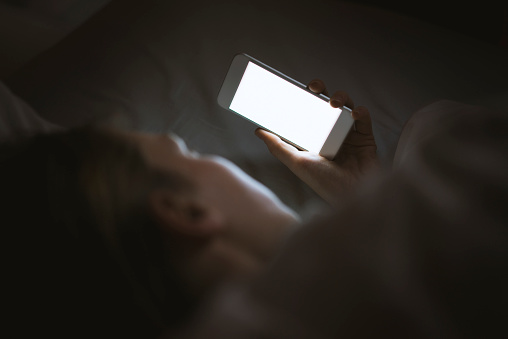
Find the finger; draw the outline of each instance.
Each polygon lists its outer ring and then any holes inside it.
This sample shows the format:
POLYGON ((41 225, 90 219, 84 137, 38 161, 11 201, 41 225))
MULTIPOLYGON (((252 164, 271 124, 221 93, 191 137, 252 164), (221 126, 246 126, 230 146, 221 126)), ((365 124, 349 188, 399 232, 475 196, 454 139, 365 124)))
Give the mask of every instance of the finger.
POLYGON ((355 121, 356 131, 359 133, 366 135, 371 135, 373 134, 372 127, 372 123, 371 119, 370 114, 367 108, 363 106, 359 106, 352 110, 352 116, 355 121))
POLYGON ((352 109, 354 108, 354 103, 353 101, 347 93, 343 91, 338 91, 334 93, 330 99, 330 104, 331 106, 336 108, 345 106, 352 109))
POLYGON ((319 79, 315 79, 310 82, 309 83, 307 87, 313 92, 318 94, 322 93, 328 96, 328 93, 325 85, 323 81, 319 79))
POLYGON ((296 148, 288 144, 272 133, 259 128, 255 130, 255 135, 263 141, 267 146, 270 152, 278 159, 287 166, 289 166, 294 158, 299 152, 296 148))

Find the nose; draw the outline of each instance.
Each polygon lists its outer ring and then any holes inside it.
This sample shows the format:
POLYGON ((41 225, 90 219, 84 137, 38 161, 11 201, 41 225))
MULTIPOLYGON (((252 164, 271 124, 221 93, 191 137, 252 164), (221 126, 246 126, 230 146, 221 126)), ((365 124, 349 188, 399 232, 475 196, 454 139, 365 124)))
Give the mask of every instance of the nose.
POLYGON ((167 136, 175 145, 179 150, 181 153, 187 156, 194 157, 198 157, 199 153, 189 149, 186 143, 182 138, 175 134, 171 133, 170 132, 167 136))
POLYGON ((177 147, 183 152, 187 151, 187 147, 185 142, 182 138, 177 135, 173 133, 169 133, 166 135, 160 137, 165 137, 169 139, 171 143, 172 143, 177 147))

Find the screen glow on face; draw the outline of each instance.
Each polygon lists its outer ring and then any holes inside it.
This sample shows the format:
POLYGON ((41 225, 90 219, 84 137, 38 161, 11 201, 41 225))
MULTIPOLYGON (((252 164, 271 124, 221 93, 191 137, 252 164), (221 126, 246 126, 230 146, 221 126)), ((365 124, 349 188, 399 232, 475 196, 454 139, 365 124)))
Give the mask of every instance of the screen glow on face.
POLYGON ((311 152, 319 153, 340 114, 340 109, 331 107, 329 103, 323 100, 253 63, 249 62, 231 104, 230 109, 259 125, 288 140, 302 148, 311 152))

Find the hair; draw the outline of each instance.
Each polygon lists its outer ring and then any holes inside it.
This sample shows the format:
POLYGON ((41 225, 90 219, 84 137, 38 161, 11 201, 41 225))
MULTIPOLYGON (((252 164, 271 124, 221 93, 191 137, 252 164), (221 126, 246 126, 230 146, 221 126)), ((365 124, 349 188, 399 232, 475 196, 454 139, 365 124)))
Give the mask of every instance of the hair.
POLYGON ((137 146, 120 133, 101 128, 86 127, 67 132, 33 137, 22 141, 3 143, 0 147, 0 179, 1 195, 6 201, 1 215, 3 236, 8 254, 4 268, 11 291, 12 303, 9 307, 13 320, 23 320, 16 330, 21 333, 35 326, 40 334, 43 329, 66 336, 155 336, 165 329, 174 327, 184 320, 197 303, 167 260, 161 230, 149 211, 148 196, 152 189, 163 186, 179 191, 189 189, 190 184, 174 173, 161 172, 148 166, 137 146))

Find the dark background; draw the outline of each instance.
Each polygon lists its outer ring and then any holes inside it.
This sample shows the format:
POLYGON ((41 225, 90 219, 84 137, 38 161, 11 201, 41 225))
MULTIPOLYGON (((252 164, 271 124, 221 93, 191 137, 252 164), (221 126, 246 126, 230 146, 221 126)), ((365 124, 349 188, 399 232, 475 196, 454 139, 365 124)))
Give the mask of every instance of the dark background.
MULTIPOLYGON (((362 0, 351 0, 351 2, 370 5, 393 11, 435 24, 488 43, 508 48, 508 1, 504 0, 466 1, 432 0, 416 1, 386 0, 382 1, 362 0)), ((0 0, 0 2, 7 3, 13 6, 32 10, 48 14, 58 15, 66 20, 87 16, 88 9, 98 4, 107 2, 107 0, 89 0, 85 2, 78 0, 0 0)))
POLYGON ((442 26, 465 35, 493 44, 507 47, 508 38, 507 34, 508 18, 508 1, 504 0, 498 1, 445 1, 427 0, 418 2, 412 1, 408 1, 404 2, 391 0, 378 1, 360 0, 355 0, 350 2, 366 4, 390 10, 442 26))

